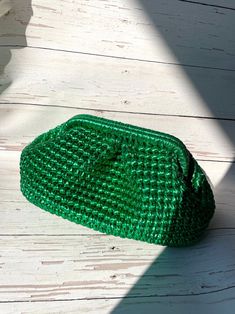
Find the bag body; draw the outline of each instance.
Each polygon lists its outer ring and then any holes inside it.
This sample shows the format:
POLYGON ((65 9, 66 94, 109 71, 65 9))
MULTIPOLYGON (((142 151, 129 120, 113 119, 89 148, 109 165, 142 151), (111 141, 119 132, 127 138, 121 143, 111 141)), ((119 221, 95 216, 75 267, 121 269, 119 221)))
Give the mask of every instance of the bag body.
POLYGON ((210 186, 203 171, 191 154, 180 140, 171 135, 115 121, 89 115, 81 114, 39 136, 31 143, 23 149, 20 162, 21 190, 24 196, 36 206, 74 222, 107 234, 169 246, 182 246, 189 245, 199 240, 213 215, 215 206, 213 194, 210 186))

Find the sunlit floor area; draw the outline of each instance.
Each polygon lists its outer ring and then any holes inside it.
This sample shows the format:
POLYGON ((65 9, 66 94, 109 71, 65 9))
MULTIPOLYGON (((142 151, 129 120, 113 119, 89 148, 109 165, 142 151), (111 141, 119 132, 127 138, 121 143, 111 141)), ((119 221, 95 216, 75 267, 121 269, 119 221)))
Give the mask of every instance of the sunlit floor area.
POLYGON ((234 157, 235 137, 235 2, 228 0, 178 1, 166 0, 155 1, 147 0, 17 0, 9 1, 0 0, 0 314, 32 313, 47 314, 57 313, 126 314, 192 314, 196 313, 235 314, 235 177, 234 157), (213 189, 216 202, 216 212, 202 241, 188 248, 170 248, 103 234, 68 221, 44 211, 28 202, 20 192, 19 160, 22 149, 37 136, 81 113, 86 113, 171 134, 181 139, 203 169, 213 189))

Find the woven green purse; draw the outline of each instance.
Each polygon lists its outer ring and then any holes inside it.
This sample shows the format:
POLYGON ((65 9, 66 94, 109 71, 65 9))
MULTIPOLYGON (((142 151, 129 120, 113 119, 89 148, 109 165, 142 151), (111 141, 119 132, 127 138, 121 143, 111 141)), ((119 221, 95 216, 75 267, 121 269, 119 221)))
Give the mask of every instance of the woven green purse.
POLYGON ((90 115, 81 114, 76 116, 59 126, 39 136, 22 151, 20 163, 21 185, 21 191, 28 200, 39 207, 69 220, 94 229, 107 234, 170 246, 183 246, 191 244, 199 240, 213 215, 215 206, 212 190, 201 168, 180 140, 170 135, 90 115))

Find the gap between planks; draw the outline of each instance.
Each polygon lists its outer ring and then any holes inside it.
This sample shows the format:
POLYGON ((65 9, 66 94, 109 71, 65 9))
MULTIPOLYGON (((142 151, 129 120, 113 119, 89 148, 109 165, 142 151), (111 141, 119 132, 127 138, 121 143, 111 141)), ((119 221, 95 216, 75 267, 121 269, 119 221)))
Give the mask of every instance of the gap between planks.
POLYGON ((235 234, 233 230, 216 230, 211 232, 197 244, 186 248, 167 248, 152 244, 110 236, 103 238, 86 236, 86 240, 75 236, 66 238, 56 237, 47 239, 38 237, 24 238, 11 237, 0 239, 1 252, 1 279, 3 283, 0 287, 0 294, 5 296, 2 301, 33 301, 50 300, 53 296, 53 300, 87 299, 87 291, 89 290, 89 298, 93 299, 104 298, 116 298, 125 297, 127 290, 129 298, 146 297, 179 297, 188 296, 215 295, 224 291, 234 290, 235 285, 233 273, 235 272, 234 266, 234 240, 235 234), (35 269, 38 278, 47 275, 47 280, 38 280, 35 284, 35 269), (22 281, 22 274, 24 274, 24 281, 22 281), (7 285, 4 281, 8 278, 7 285), (130 287, 134 288, 129 291, 130 287))
MULTIPOLYGON (((162 113, 156 113, 137 111, 117 110, 113 110, 97 108, 85 107, 80 107, 65 105, 42 104, 38 103, 34 103, 28 102, 30 103, 22 102, 11 102, 13 101, 6 102, 0 101, 0 105, 15 105, 36 106, 40 107, 57 108, 64 108, 77 110, 88 111, 100 112, 101 113, 105 111, 106 112, 117 113, 121 113, 135 115, 159 116, 168 117, 178 117, 182 118, 199 119, 213 120, 224 121, 234 121, 235 123, 235 118, 225 118, 215 117, 195 115, 172 114, 162 113)), ((200 159, 198 160, 202 160, 204 159, 200 159)), ((210 160, 213 161, 215 160, 210 160)))
POLYGON ((88 56, 95 57, 107 58, 124 60, 128 61, 132 61, 148 63, 152 63, 166 65, 170 65, 180 67, 185 67, 202 69, 215 70, 230 72, 235 72, 235 69, 224 68, 218 67, 206 66, 183 63, 171 62, 145 59, 129 57, 120 56, 104 54, 95 53, 79 51, 64 49, 55 48, 49 47, 36 46, 26 45, 28 46, 22 45, 6 45, 0 44, 0 47, 5 48, 13 49, 24 48, 34 49, 59 52, 64 53, 69 53, 88 56))
MULTIPOLYGON (((235 131, 235 125, 234 121, 221 120, 219 125, 215 119, 209 119, 193 118, 191 124, 188 117, 170 116, 133 114, 122 113, 110 110, 101 110, 97 111, 87 110, 86 113, 94 113, 98 116, 131 124, 155 130, 173 135, 181 140, 191 152, 197 160, 215 160, 233 162, 234 156, 233 143, 226 134, 230 135, 232 138, 235 131), (220 150, 217 149, 220 144, 220 150), (225 129, 226 133, 222 130, 225 129)), ((64 122, 75 115, 75 109, 44 106, 14 105, 6 104, 0 109, 2 112, 1 135, 1 143, 2 151, 21 151, 25 145, 32 141, 35 136, 40 134, 64 122), (24 120, 23 124, 20 122, 24 120)), ((76 114, 84 113, 84 109, 77 109, 76 114)))

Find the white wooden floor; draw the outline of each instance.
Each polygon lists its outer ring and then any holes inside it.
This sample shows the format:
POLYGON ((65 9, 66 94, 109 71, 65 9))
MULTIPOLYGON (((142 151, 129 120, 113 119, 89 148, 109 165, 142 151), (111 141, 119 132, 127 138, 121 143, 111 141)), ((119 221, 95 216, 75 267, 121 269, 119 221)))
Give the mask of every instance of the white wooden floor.
POLYGON ((41 314, 64 313, 124 314, 157 313, 192 314, 196 313, 235 314, 235 170, 234 163, 235 131, 235 2, 231 0, 203 0, 199 1, 167 0, 152 1, 148 0, 14 0, 12 9, 9 14, 0 18, 0 314, 37 313, 41 314), (67 221, 43 211, 26 201, 19 191, 19 161, 21 149, 38 135, 80 113, 88 113, 170 133, 181 138, 206 172, 213 185, 217 208, 205 239, 193 247, 181 249, 167 248, 136 241, 107 236, 67 221))

